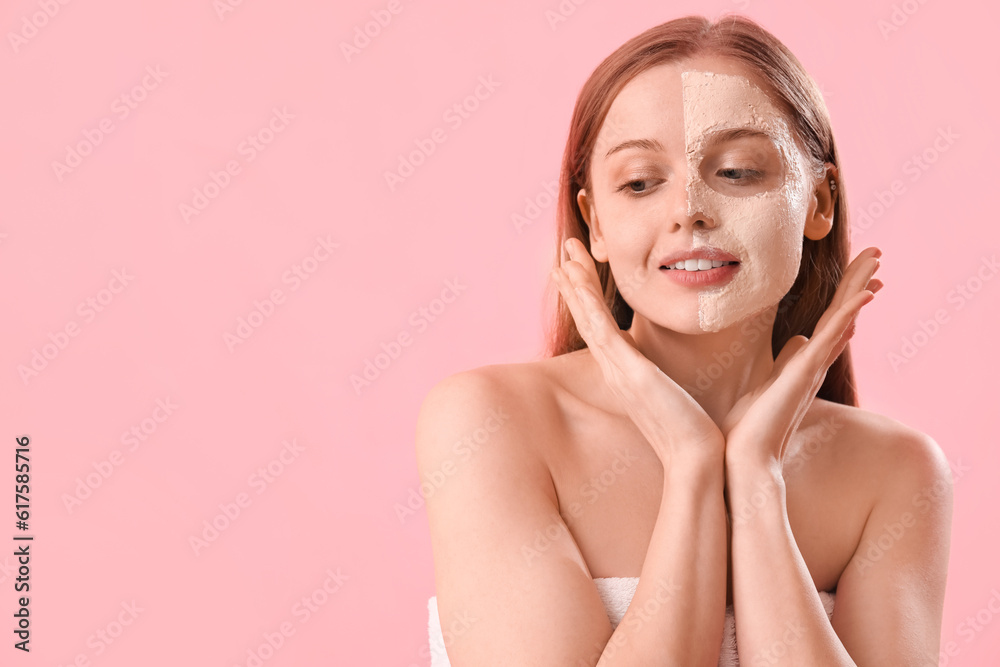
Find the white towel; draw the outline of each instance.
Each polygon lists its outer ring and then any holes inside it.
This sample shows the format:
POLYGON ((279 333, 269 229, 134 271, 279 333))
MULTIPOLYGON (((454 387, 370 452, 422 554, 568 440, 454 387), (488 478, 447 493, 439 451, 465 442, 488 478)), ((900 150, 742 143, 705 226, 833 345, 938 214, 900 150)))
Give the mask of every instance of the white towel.
MULTIPOLYGON (((617 628, 629 607, 639 581, 638 577, 614 577, 610 578, 595 578, 594 581, 613 628, 617 628)), ((436 596, 431 596, 428 602, 428 629, 431 658, 430 667, 451 667, 447 654, 439 617, 436 596)), ((718 667, 738 667, 739 663, 737 649, 733 605, 728 605, 726 612, 723 640, 720 653, 718 667)), ((835 595, 821 590, 819 595, 828 616, 832 617, 835 600, 835 595)))

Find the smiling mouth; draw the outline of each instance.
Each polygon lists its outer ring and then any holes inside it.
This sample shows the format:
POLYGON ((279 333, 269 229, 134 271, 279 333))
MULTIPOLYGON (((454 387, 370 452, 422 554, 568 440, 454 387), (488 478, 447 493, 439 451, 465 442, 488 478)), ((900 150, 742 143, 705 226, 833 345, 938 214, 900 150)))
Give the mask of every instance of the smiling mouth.
POLYGON ((738 264, 738 262, 732 261, 728 261, 701 259, 687 259, 675 263, 669 266, 660 266, 660 270, 671 270, 693 272, 706 271, 725 266, 738 264))

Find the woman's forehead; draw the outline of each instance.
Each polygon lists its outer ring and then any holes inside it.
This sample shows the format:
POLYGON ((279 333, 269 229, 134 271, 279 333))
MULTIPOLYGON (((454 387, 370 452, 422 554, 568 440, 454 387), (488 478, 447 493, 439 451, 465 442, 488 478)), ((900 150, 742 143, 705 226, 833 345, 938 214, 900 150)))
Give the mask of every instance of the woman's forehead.
POLYGON ((723 129, 736 128, 750 129, 766 133, 776 138, 787 135, 787 125, 783 117, 766 92, 753 83, 746 76, 705 71, 690 70, 682 72, 683 123, 689 141, 706 133, 723 129))
POLYGON ((711 57, 661 64, 645 70, 627 83, 613 101, 599 134, 598 143, 609 147, 619 142, 655 134, 666 144, 688 142, 696 136, 732 128, 754 128, 775 138, 787 132, 787 121, 767 92, 755 82, 747 68, 729 59, 711 57))

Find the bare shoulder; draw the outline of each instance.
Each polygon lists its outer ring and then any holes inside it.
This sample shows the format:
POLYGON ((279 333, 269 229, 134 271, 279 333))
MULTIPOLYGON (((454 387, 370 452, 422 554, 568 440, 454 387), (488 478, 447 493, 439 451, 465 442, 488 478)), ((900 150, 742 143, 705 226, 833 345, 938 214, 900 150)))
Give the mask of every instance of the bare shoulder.
POLYGON ((863 488, 869 505, 863 509, 864 523, 851 556, 841 572, 836 586, 837 602, 831 623, 846 649, 858 664, 916 664, 928 655, 937 655, 950 547, 953 479, 951 466, 941 447, 931 436, 885 415, 849 406, 828 403, 819 407, 833 423, 841 425, 835 444, 843 451, 845 477, 840 483, 846 487, 863 488))
POLYGON ((813 409, 803 424, 806 429, 835 445, 830 452, 833 461, 848 468, 851 475, 856 481, 865 481, 881 491, 937 483, 952 484, 950 464, 941 447, 931 436, 886 415, 857 407, 816 399, 813 409))
POLYGON ((547 456, 542 443, 552 442, 555 433, 564 419, 564 404, 569 393, 565 384, 566 369, 580 359, 580 355, 568 354, 558 357, 519 363, 486 365, 448 376, 433 386, 423 400, 417 422, 417 448, 418 462, 452 454, 467 458, 470 450, 477 450, 501 428, 517 437, 504 438, 509 443, 506 455, 529 456, 543 459, 547 456))
POLYGON ((452 665, 573 664, 584 657, 593 639, 610 637, 611 627, 584 557, 558 511, 558 501, 549 469, 540 452, 554 399, 541 362, 480 367, 452 375, 432 387, 422 404, 417 425, 417 462, 425 498, 433 553, 438 609, 442 628, 461 618, 476 619, 470 628, 447 648, 452 665))
POLYGON ((444 378, 432 387, 422 402, 417 422, 417 440, 418 454, 432 455, 428 447, 452 444, 438 438, 430 439, 419 437, 431 431, 442 436, 454 436, 464 441, 468 435, 474 442, 489 437, 481 431, 493 433, 503 426, 514 427, 526 433, 537 423, 553 399, 551 385, 541 368, 542 361, 522 363, 489 365, 460 372, 444 378))

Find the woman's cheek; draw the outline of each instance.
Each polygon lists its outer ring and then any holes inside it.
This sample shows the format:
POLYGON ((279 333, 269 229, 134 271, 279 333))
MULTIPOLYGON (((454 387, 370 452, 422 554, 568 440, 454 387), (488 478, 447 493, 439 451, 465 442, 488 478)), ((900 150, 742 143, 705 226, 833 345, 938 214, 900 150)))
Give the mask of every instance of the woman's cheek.
POLYGON ((685 120, 685 142, 688 159, 688 215, 704 214, 715 222, 711 229, 694 229, 695 247, 711 246, 733 254, 740 259, 740 268, 729 282, 721 286, 707 288, 699 292, 699 324, 702 331, 718 331, 732 326, 766 309, 781 299, 794 282, 801 257, 805 211, 803 159, 796 148, 787 123, 764 92, 744 77, 688 70, 681 75, 685 120), (770 134, 781 156, 784 178, 781 187, 762 193, 741 197, 728 196, 713 189, 702 179, 700 168, 710 133, 727 128, 751 128, 770 134))
POLYGON ((699 321, 703 331, 718 331, 737 324, 777 303, 791 287, 798 273, 802 247, 802 229, 785 193, 780 190, 749 198, 731 198, 716 194, 717 198, 727 200, 714 202, 720 214, 720 225, 712 232, 695 233, 695 247, 709 245, 722 248, 740 257, 740 269, 726 285, 703 290, 699 295, 699 321))

